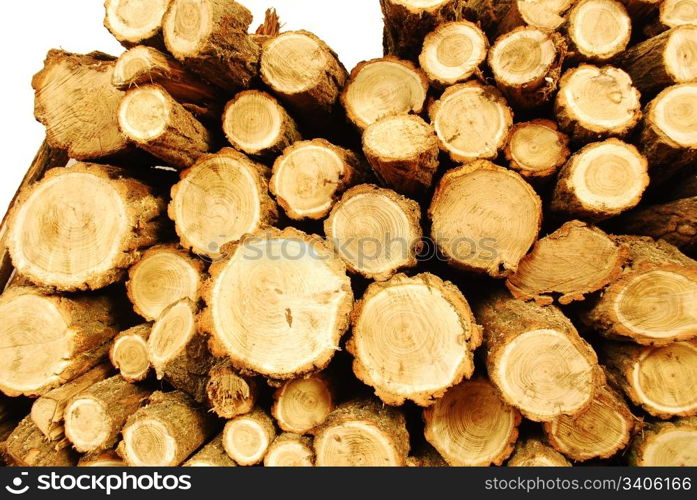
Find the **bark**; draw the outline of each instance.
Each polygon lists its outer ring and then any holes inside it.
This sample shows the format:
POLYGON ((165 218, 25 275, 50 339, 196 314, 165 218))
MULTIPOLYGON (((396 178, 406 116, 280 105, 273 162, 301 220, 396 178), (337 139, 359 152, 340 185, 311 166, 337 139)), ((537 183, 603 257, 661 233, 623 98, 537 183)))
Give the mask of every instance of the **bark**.
POLYGON ((79 460, 77 464, 78 467, 125 467, 125 462, 118 455, 115 450, 108 450, 92 453, 84 454, 79 460))
POLYGON ((352 336, 346 348, 354 357, 353 369, 357 378, 373 388, 377 396, 387 404, 398 406, 410 400, 421 406, 430 406, 453 386, 470 377, 474 370, 473 351, 481 344, 481 331, 464 296, 452 283, 442 281, 435 275, 424 273, 411 278, 401 273, 384 283, 370 285, 360 302, 354 306, 352 336), (399 314, 400 322, 395 324, 395 314, 399 314))
POLYGON ((513 467, 570 467, 571 463, 561 454, 538 439, 534 438, 528 438, 527 440, 518 442, 512 455, 508 461, 506 466, 513 467))
POLYGON ((364 153, 373 170, 382 183, 407 196, 417 196, 425 193, 431 188, 433 177, 439 165, 438 159, 439 151, 438 141, 433 127, 418 116, 405 114, 385 117, 375 122, 365 130, 362 139, 364 153))
POLYGON ((181 391, 168 392, 170 393, 155 392, 150 398, 148 405, 140 409, 129 417, 122 432, 123 439, 116 450, 129 466, 147 466, 158 467, 179 465, 214 434, 216 427, 213 417, 195 403, 191 398, 181 391))
POLYGON ((46 440, 43 434, 33 422, 30 417, 25 417, 6 440, 4 452, 5 461, 10 465, 18 467, 71 467, 76 465, 78 458, 77 454, 68 447, 56 448, 51 441, 46 440))
POLYGON ((335 204, 329 216, 325 221, 324 228, 328 244, 344 262, 349 270, 370 279, 381 281, 388 279, 400 269, 413 267, 417 265, 416 255, 422 236, 420 222, 421 214, 419 205, 414 201, 397 194, 393 191, 368 184, 363 184, 352 188, 345 193, 339 202, 335 204))
POLYGON ((28 287, 15 287, 6 291, 0 298, 0 315, 3 319, 0 330, 3 341, 2 357, 0 361, 0 389, 6 394, 12 396, 38 396, 83 374, 101 362, 107 353, 111 340, 117 332, 115 325, 115 316, 112 303, 104 297, 65 297, 45 295, 36 289, 28 287))
POLYGON ((490 379, 497 386, 506 402, 516 407, 529 419, 535 421, 550 421, 562 415, 574 415, 588 407, 596 393, 596 389, 602 377, 596 354, 588 343, 580 337, 570 320, 555 306, 541 306, 516 300, 504 292, 499 292, 482 301, 475 310, 475 316, 484 328, 486 347, 486 364, 490 379))
POLYGON ((160 217, 163 211, 163 201, 152 194, 152 190, 144 184, 126 176, 124 170, 104 165, 77 163, 67 168, 55 168, 47 172, 43 179, 24 192, 10 211, 8 245, 16 271, 38 285, 63 291, 98 290, 121 279, 126 269, 139 259, 141 248, 155 244, 161 225, 160 217))
POLYGON ((227 454, 223 446, 223 434, 221 433, 183 464, 183 466, 196 467, 233 467, 237 465, 227 454))
POLYGON ((398 410, 379 404, 373 400, 359 400, 345 403, 332 412, 325 423, 319 428, 315 436, 314 445, 317 466, 404 466, 409 452, 409 438, 404 417, 398 410))

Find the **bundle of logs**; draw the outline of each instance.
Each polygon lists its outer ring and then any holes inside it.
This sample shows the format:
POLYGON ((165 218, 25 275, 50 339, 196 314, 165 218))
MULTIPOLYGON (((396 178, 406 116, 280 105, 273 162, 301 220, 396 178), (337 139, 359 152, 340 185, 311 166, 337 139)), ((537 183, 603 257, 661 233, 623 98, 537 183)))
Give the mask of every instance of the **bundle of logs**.
POLYGON ((232 0, 106 0, 105 26, 128 49, 117 58, 100 53, 80 55, 52 49, 34 80, 36 118, 46 126, 47 140, 39 159, 71 158, 30 178, 15 200, 0 233, 15 272, 0 299, 0 434, 4 459, 11 465, 249 466, 253 465, 566 466, 573 464, 697 465, 697 260, 697 12, 697 0, 382 0, 385 57, 360 63, 349 73, 326 43, 308 31, 282 31, 273 10, 254 34, 250 11, 232 0))

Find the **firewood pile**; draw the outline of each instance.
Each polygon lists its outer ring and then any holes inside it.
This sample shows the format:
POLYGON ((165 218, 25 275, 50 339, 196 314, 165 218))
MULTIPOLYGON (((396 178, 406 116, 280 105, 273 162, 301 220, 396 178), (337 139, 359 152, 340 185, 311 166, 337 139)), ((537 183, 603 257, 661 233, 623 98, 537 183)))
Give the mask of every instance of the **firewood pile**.
POLYGON ((309 31, 285 31, 273 9, 255 32, 249 10, 233 0, 105 0, 105 26, 127 50, 117 58, 102 53, 74 54, 52 49, 34 80, 36 118, 46 127, 46 141, 0 228, 2 293, 0 303, 0 449, 7 465, 362 466, 567 466, 577 463, 620 465, 697 465, 697 260, 697 0, 380 0, 384 19, 384 57, 362 62, 348 72, 333 49, 309 31))

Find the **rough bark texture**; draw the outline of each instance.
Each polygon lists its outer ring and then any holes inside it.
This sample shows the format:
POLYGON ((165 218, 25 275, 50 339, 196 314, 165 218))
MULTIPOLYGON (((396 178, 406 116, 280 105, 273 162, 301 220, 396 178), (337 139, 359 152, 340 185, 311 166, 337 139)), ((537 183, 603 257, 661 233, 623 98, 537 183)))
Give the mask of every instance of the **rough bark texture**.
POLYGON ((237 465, 227 454, 223 446, 223 436, 222 432, 185 462, 182 466, 197 467, 233 467, 237 465))
POLYGON ((191 453, 197 449, 214 433, 216 426, 213 418, 202 408, 197 406, 191 398, 181 391, 175 391, 170 393, 154 392, 150 398, 148 405, 140 409, 129 417, 123 430, 123 439, 116 450, 128 465, 137 466, 175 466, 181 464, 191 453))
POLYGON ((538 439, 534 438, 528 438, 527 440, 518 442, 512 455, 508 461, 506 466, 513 467, 570 467, 571 463, 561 454, 538 439))
POLYGON ((404 416, 397 410, 380 404, 373 400, 350 401, 340 406, 330 414, 326 422, 318 430, 314 439, 316 466, 405 466, 409 448, 409 436, 406 428, 404 416))
POLYGON ((4 454, 6 463, 19 467, 71 467, 77 465, 78 455, 69 447, 61 447, 57 450, 51 441, 46 440, 43 434, 27 416, 20 423, 6 440, 4 454))
POLYGON ((589 344, 579 336, 574 326, 556 306, 541 306, 516 300, 506 293, 500 292, 486 299, 475 308, 475 316, 484 328, 486 347, 486 363, 489 377, 501 392, 503 399, 517 408, 528 418, 535 421, 550 421, 562 415, 573 415, 585 409, 591 402, 602 376, 595 353, 589 344))
POLYGON ((38 396, 86 372, 103 360, 107 353, 112 339, 117 332, 115 325, 115 315, 112 302, 104 297, 77 297, 73 298, 45 295, 36 289, 28 287, 15 287, 6 291, 0 298, 0 315, 3 319, 0 329, 7 345, 2 351, 0 366, 0 390, 11 396, 38 396))

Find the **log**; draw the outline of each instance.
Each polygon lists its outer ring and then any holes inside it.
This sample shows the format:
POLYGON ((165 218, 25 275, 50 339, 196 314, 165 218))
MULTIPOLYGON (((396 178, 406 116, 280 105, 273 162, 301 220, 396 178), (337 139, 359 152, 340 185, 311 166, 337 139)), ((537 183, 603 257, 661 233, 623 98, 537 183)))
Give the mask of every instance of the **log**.
POLYGON ((680 419, 670 422, 651 423, 645 426, 642 432, 638 434, 633 442, 628 458, 629 464, 635 466, 672 467, 697 466, 697 417, 680 419))
POLYGON ((312 440, 308 437, 301 436, 296 434, 285 433, 278 436, 269 447, 264 460, 264 467, 310 467, 314 466, 314 452, 312 446, 312 440))
POLYGON ((292 144, 301 139, 296 123, 272 95, 257 90, 239 92, 232 100, 227 103, 223 116, 223 130, 229 142, 237 149, 249 155, 263 159, 274 159, 292 144))
POLYGON ((288 148, 274 161, 273 172, 269 185, 270 190, 288 217, 293 220, 319 220, 325 218, 338 199, 345 190, 365 179, 367 175, 361 159, 351 151, 334 145, 323 139, 314 139, 309 141, 298 141, 288 148))
POLYGON ((438 167, 439 144, 433 127, 418 116, 405 114, 381 118, 366 128, 362 137, 363 151, 373 170, 382 183, 407 196, 418 196, 428 191, 438 167))
POLYGON ((117 109, 124 95, 122 91, 113 87, 111 82, 115 64, 113 57, 97 52, 85 55, 74 54, 59 50, 52 50, 48 53, 42 70, 34 76, 32 83, 35 93, 35 106, 34 111, 36 119, 46 126, 46 135, 48 143, 53 147, 67 151, 69 157, 80 160, 106 157, 126 152, 128 144, 126 137, 120 131, 117 119, 117 109))
POLYGON ((144 380, 148 376, 150 369, 150 361, 148 357, 147 341, 151 331, 152 324, 146 323, 121 332, 116 336, 109 352, 109 356, 112 364, 115 368, 119 370, 121 376, 126 380, 133 383, 144 380))
POLYGON ((128 296, 136 312, 148 321, 156 320, 165 308, 171 304, 183 298, 188 298, 195 302, 198 298, 198 289, 204 279, 203 269, 204 263, 199 259, 194 258, 174 244, 165 244, 152 247, 145 251, 140 261, 129 269, 129 279, 126 284, 128 296))
POLYGON ((410 455, 407 459, 407 467, 448 467, 447 462, 442 457, 430 444, 427 443, 422 445, 420 449, 412 451, 410 455))
POLYGON ((532 300, 541 305, 547 305, 553 303, 555 299, 562 305, 584 300, 586 295, 597 291, 614 281, 620 276, 626 257, 617 244, 601 230, 580 221, 575 220, 566 223, 554 232, 536 242, 530 253, 521 260, 516 273, 507 278, 506 285, 515 298, 522 300, 532 300))
POLYGON ((595 142, 588 144, 574 154, 560 170, 550 206, 551 210, 568 217, 577 217, 592 221, 598 221, 612 217, 635 207, 640 201, 645 190, 649 184, 648 163, 645 157, 632 145, 614 138, 599 142, 595 142))
POLYGON ((467 270, 488 274, 493 277, 504 277, 515 272, 519 262, 537 239, 542 217, 541 201, 533 189, 516 173, 487 161, 481 160, 450 170, 444 175, 436 189, 429 211, 432 222, 432 236, 439 249, 451 265, 467 270))
POLYGON ((1 351, 0 366, 0 390, 10 396, 39 396, 83 374, 100 363, 108 351, 110 342, 116 333, 114 308, 110 301, 104 297, 75 296, 70 298, 43 294, 40 290, 29 287, 12 287, 0 295, 0 316, 3 320, 0 324, 1 351))
POLYGON ((73 398, 67 405, 65 411, 65 434, 76 450, 82 453, 108 450, 117 444, 118 438, 127 418, 139 408, 150 396, 151 391, 128 382, 119 375, 116 375, 93 385, 73 398))
POLYGON ((370 279, 381 281, 388 279, 400 269, 414 267, 417 263, 416 257, 422 234, 420 223, 421 214, 419 205, 414 201, 397 194, 393 191, 368 184, 364 184, 349 189, 334 206, 329 216, 325 221, 324 228, 328 244, 344 262, 349 270, 370 279))
POLYGON ((250 86, 257 77, 261 48, 247 32, 252 21, 252 15, 250 11, 235 1, 221 0, 170 0, 171 4, 163 19, 162 29, 166 46, 170 53, 188 69, 215 85, 230 92, 236 92, 250 86))
POLYGON ((441 98, 432 105, 429 110, 431 121, 439 140, 441 150, 447 153, 454 162, 469 162, 479 159, 492 159, 498 156, 499 151, 504 147, 513 119, 512 113, 501 93, 494 87, 472 81, 467 83, 451 86, 442 94, 441 98))
POLYGON ((64 430, 63 425, 65 408, 70 399, 108 376, 112 370, 111 366, 107 363, 101 363, 83 374, 64 384, 46 393, 33 402, 30 415, 32 421, 48 440, 59 441, 64 438, 64 430))
POLYGON ((481 343, 481 329, 476 323, 468 303, 458 288, 430 273, 423 273, 410 278, 403 274, 398 274, 385 283, 374 283, 369 286, 361 300, 355 305, 352 320, 352 336, 346 348, 354 357, 353 370, 357 378, 373 388, 377 396, 386 404, 400 406, 408 399, 421 406, 430 406, 450 388, 466 378, 470 378, 474 370, 473 352, 481 343))
POLYGON ((645 23, 649 19, 650 19, 657 10, 661 0, 619 0, 624 4, 634 23, 636 23, 640 25, 645 23))
POLYGON ((544 119, 535 119, 530 121, 518 123, 511 128, 504 152, 510 168, 517 171, 525 178, 531 182, 548 180, 554 177, 561 166, 565 164, 570 153, 568 146, 569 140, 568 136, 559 131, 556 122, 544 119))
POLYGON ((129 91, 123 99, 118 110, 119 126, 123 134, 136 144, 141 149, 166 162, 168 166, 182 169, 190 167, 199 157, 211 151, 213 142, 210 133, 195 117, 180 104, 160 85, 145 85, 129 91))
POLYGON ((382 117, 402 113, 410 113, 420 114, 424 109, 428 88, 428 80, 425 74, 411 62, 388 56, 383 58, 361 62, 352 71, 341 95, 341 102, 349 119, 359 130, 363 130, 382 117))
POLYGON ((329 415, 334 409, 334 397, 332 388, 326 377, 319 374, 310 377, 291 380, 285 382, 274 393, 274 401, 271 411, 280 429, 288 433, 293 433, 301 435, 313 433, 316 428, 324 423, 329 415))
POLYGON ((291 379, 325 368, 338 348, 339 340, 347 328, 353 301, 353 295, 345 267, 319 237, 288 227, 283 230, 273 229, 243 236, 241 240, 226 247, 226 258, 213 264, 210 270, 211 278, 202 291, 207 306, 199 321, 199 326, 214 338, 214 355, 229 357, 236 368, 279 380, 291 379))
POLYGON ((138 260, 141 248, 154 244, 161 224, 158 220, 163 210, 163 201, 153 196, 149 187, 124 175, 121 169, 95 164, 77 163, 67 168, 49 169, 42 180, 23 193, 15 204, 10 214, 8 248, 17 272, 37 284, 63 291, 94 290, 102 288, 119 280, 129 266, 138 260))
POLYGON ((622 70, 609 66, 599 67, 586 64, 582 64, 577 67, 566 71, 560 80, 559 89, 555 102, 555 115, 560 128, 576 142, 588 142, 613 136, 624 137, 637 125, 641 116, 639 93, 633 85, 630 76, 622 70))
POLYGON ((333 114, 343 87, 348 76, 346 69, 329 46, 313 34, 306 31, 289 31, 264 42, 261 55, 260 74, 265 84, 295 113, 307 121, 316 120, 325 120, 333 114))
POLYGON ((662 239, 687 253, 694 253, 697 248, 697 197, 691 197, 649 206, 630 212, 615 222, 622 227, 624 233, 649 236, 655 239, 662 239))
POLYGON ((677 342, 663 346, 643 346, 611 342, 602 346, 601 356, 609 371, 612 379, 635 405, 640 406, 651 415, 666 420, 676 416, 697 416, 697 368, 697 340, 677 342))
POLYGON ((550 100, 557 89, 563 63, 566 53, 566 43, 564 38, 556 33, 550 33, 534 27, 526 26, 517 28, 499 37, 493 45, 489 53, 488 62, 498 87, 512 105, 525 109, 535 108, 544 104, 550 100))
POLYGON ((611 338, 627 339, 640 344, 666 344, 679 340, 691 339, 697 335, 697 317, 691 297, 697 290, 697 263, 680 252, 670 244, 661 241, 655 242, 650 238, 634 236, 615 237, 629 258, 618 280, 609 285, 601 297, 579 316, 585 323, 600 333, 611 338))
POLYGON ((196 116, 210 120, 218 120, 220 112, 220 90, 198 78, 191 73, 182 65, 170 56, 152 47, 140 45, 124 52, 117 60, 112 77, 112 84, 116 87, 125 91, 139 86, 156 83, 165 89, 175 101, 179 102, 196 116))
POLYGON ((489 47, 489 43, 486 36, 477 24, 462 20, 438 25, 425 37, 419 58, 419 64, 427 76, 432 86, 439 88, 445 88, 451 85, 464 82, 480 72, 480 66, 485 60, 489 47))
POLYGON ((549 446, 543 443, 539 439, 533 438, 526 439, 528 440, 518 442, 513 453, 507 463, 508 467, 570 467, 571 463, 561 454, 549 446))
POLYGON ((273 421, 260 407, 247 414, 239 416, 227 422, 223 431, 222 440, 224 448, 229 457, 233 459, 239 466, 248 466, 255 465, 263 461, 269 447, 273 441, 276 433, 273 421))
POLYGON ((566 28, 569 42, 569 50, 576 59, 597 62, 605 62, 622 53, 629 43, 632 32, 632 22, 623 4, 615 0, 583 0, 574 4, 569 13, 566 28))
POLYGON ((105 0, 105 12, 104 25, 118 41, 126 47, 130 47, 138 44, 162 46, 162 23, 163 17, 172 0, 105 0))
POLYGON ((697 133, 694 129, 693 123, 697 107, 697 84, 682 84, 669 87, 664 90, 650 102, 645 110, 638 141, 641 146, 641 150, 657 175, 665 172, 664 177, 668 177, 672 172, 681 167, 691 163, 697 159, 697 133))
POLYGON ((516 407, 530 420, 543 422, 553 420, 562 415, 573 415, 588 407, 596 393, 596 389, 602 377, 596 354, 588 343, 580 337, 571 321, 555 306, 540 306, 531 302, 526 303, 513 298, 506 293, 499 292, 482 301, 475 309, 475 316, 484 328, 486 347, 486 365, 490 379, 498 388, 506 402, 516 407))
POLYGON ((118 455, 115 450, 107 450, 83 455, 79 460, 77 464, 78 467, 124 467, 126 464, 118 455))
POLYGON ((208 382, 208 373, 214 364, 214 360, 207 347, 208 338, 197 331, 196 320, 197 306, 189 298, 184 298, 167 307, 153 325, 147 341, 148 357, 158 380, 166 379, 173 387, 185 392, 197 402, 202 403, 207 400, 206 386, 208 382))
POLYGON ((598 458, 608 458, 614 456, 628 445, 634 430, 636 417, 633 416, 625 402, 615 391, 606 386, 600 388, 588 408, 577 415, 571 416, 561 416, 550 422, 545 422, 544 427, 547 438, 551 445, 571 459, 578 462, 598 458))
POLYGON ((259 389, 255 379, 239 375, 228 360, 224 360, 217 363, 209 372, 206 388, 207 398, 211 408, 219 417, 229 419, 251 412, 256 405, 259 389))
POLYGON ((461 20, 465 11, 469 6, 469 2, 462 0, 380 0, 385 25, 383 43, 385 55, 393 55, 403 59, 416 59, 422 47, 425 36, 439 26, 447 22, 461 20))
POLYGON ((495 2, 495 7, 498 12, 496 23, 492 28, 496 30, 499 35, 504 34, 522 26, 531 26, 547 32, 552 32, 562 27, 567 16, 567 11, 573 4, 574 0, 512 0, 508 1, 495 2))
POLYGON ((512 453, 518 434, 518 426, 522 418, 516 409, 502 401, 495 387, 484 378, 464 382, 452 388, 431 407, 424 410, 425 434, 427 440, 451 466, 479 466, 500 465, 512 453))
POLYGON ((116 451, 129 466, 145 466, 156 467, 177 466, 202 445, 213 435, 217 426, 213 418, 202 408, 197 406, 189 396, 180 391, 164 393, 158 391, 152 394, 147 406, 141 408, 129 417, 122 432, 123 438, 116 451))
POLYGON ((318 430, 314 438, 315 462, 316 466, 345 467, 405 466, 409 451, 409 438, 404 417, 398 410, 379 404, 373 400, 359 400, 344 403, 332 412, 325 423, 318 430))
POLYGON ((267 176, 269 172, 267 168, 248 159, 245 155, 230 148, 225 148, 214 155, 206 155, 188 170, 182 172, 180 182, 173 187, 168 213, 170 218, 175 221, 175 227, 182 246, 201 256, 216 260, 221 257, 220 248, 226 243, 238 240, 244 233, 250 233, 274 223, 277 218, 277 208, 268 194, 267 176))
POLYGON ((77 464, 78 456, 70 447, 55 447, 51 441, 46 440, 44 435, 32 421, 30 417, 25 417, 6 440, 4 453, 5 461, 10 465, 18 467, 72 467, 77 464))
POLYGON ((644 31, 649 37, 657 35, 665 31, 678 26, 697 24, 697 2, 694 0, 663 0, 659 6, 657 19, 644 27, 644 31))
POLYGON ((625 51, 619 58, 618 63, 631 77, 634 84, 645 97, 654 95, 665 87, 675 84, 694 82, 697 78, 697 27, 692 25, 686 25, 673 28, 634 46, 625 51))
POLYGON ((223 434, 221 433, 202 448, 183 464, 183 466, 194 467, 233 467, 237 465, 227 454, 223 446, 223 434))

